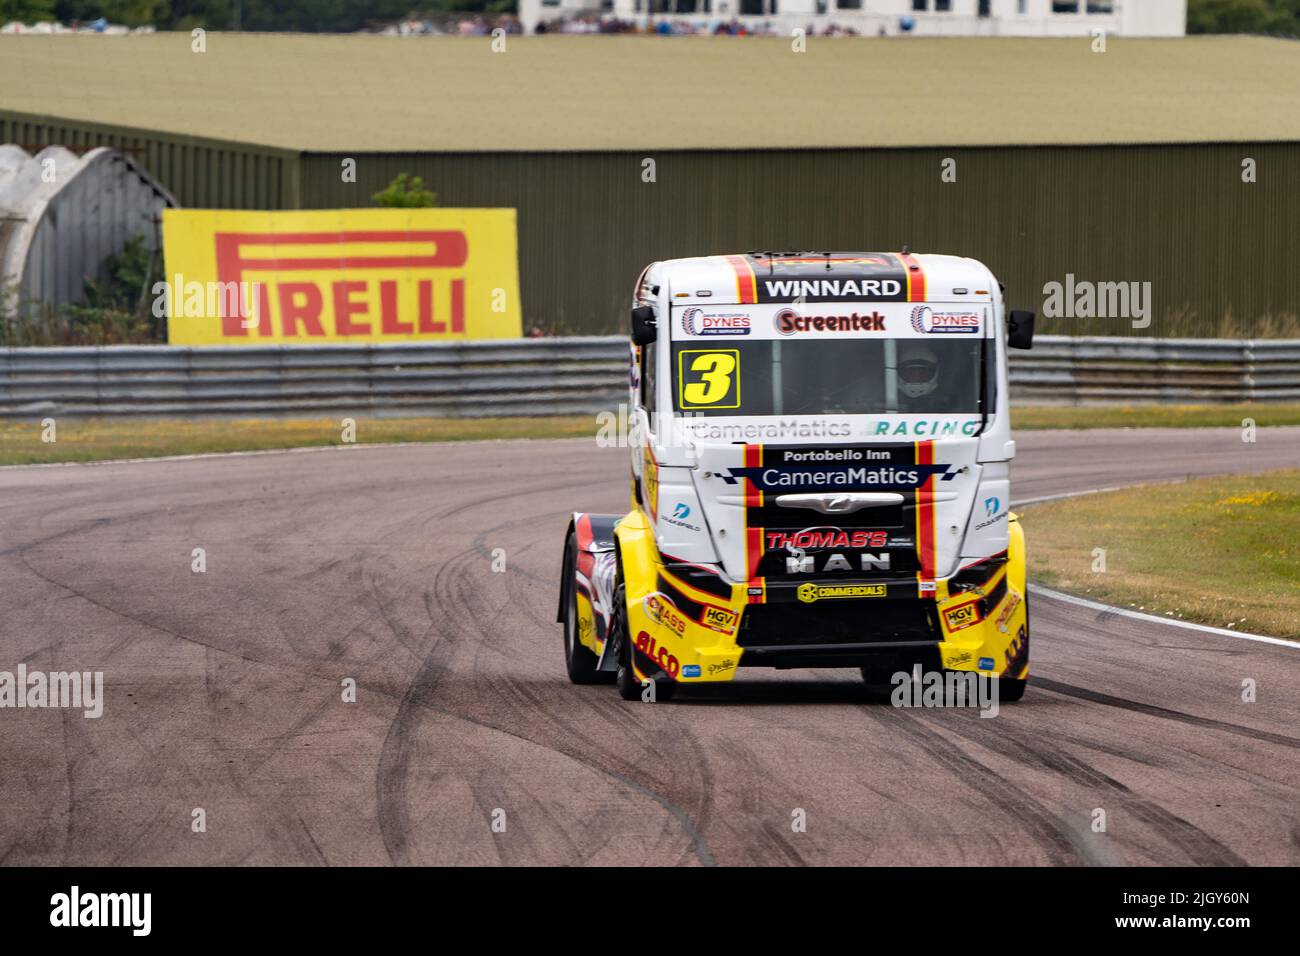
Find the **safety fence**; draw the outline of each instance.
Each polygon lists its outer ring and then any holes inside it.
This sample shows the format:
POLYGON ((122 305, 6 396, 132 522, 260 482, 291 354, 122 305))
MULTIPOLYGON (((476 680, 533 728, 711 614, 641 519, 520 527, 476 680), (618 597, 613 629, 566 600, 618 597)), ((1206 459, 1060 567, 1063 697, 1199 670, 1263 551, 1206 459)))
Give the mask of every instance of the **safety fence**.
MULTIPOLYGON (((611 408, 626 400, 628 340, 604 336, 425 344, 197 347, 135 346, 0 349, 0 416, 25 417, 38 414, 172 416, 348 414, 378 416, 426 415, 456 417, 583 414, 611 408)), ((1032 351, 1011 353, 1012 401, 1016 404, 1210 403, 1300 400, 1300 340, 1190 340, 1041 336, 1032 351)))

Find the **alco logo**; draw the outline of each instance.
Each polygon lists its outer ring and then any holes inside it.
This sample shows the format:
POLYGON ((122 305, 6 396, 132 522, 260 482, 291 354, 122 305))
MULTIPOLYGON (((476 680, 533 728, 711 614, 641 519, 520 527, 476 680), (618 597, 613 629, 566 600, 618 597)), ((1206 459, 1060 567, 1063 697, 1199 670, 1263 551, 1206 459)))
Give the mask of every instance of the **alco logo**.
POLYGON ((964 311, 953 311, 937 312, 927 306, 918 306, 912 310, 911 325, 916 332, 921 334, 960 333, 973 334, 979 332, 981 321, 979 313, 964 311))

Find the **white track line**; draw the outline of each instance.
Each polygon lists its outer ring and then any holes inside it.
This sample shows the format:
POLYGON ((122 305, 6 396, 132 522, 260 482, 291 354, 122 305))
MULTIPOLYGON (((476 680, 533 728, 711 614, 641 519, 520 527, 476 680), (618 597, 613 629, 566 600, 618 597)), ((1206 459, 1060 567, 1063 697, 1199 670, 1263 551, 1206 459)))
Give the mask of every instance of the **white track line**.
POLYGON ((1160 623, 1189 630, 1286 647, 1300 650, 1300 643, 1290 640, 1220 628, 1129 610, 1082 598, 1039 585, 1030 584, 1029 589, 1032 593, 1100 612, 1111 613, 1137 620, 1160 623))
MULTIPOLYGON (((1188 476, 1174 478, 1160 479, 1129 485, 1117 485, 1074 492, 1060 493, 1013 501, 1010 506, 1013 508, 1062 500, 1078 497, 1132 489, 1152 485, 1157 485, 1185 483, 1193 477, 1219 477, 1214 475, 1188 476)), ((1221 477, 1233 477, 1228 474, 1221 477)))
MULTIPOLYGON (((1030 584, 1029 591, 1049 598, 1100 612, 1111 613, 1132 619, 1163 624, 1175 627, 1239 639, 1299 649, 1300 644, 1295 641, 1198 624, 1126 609, 1086 599, 1040 585, 1030 584)), ((1044 496, 1012 502, 1012 508, 1139 487, 1149 484, 1185 483, 1190 478, 1178 478, 1126 486, 1117 486, 1044 496)))

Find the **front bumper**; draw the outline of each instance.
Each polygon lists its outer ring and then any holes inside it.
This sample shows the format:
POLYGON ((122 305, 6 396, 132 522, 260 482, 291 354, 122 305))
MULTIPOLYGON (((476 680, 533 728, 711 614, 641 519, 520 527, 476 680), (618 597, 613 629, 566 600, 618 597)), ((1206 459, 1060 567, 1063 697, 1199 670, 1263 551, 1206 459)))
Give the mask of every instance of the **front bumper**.
POLYGON ((891 656, 899 660, 934 660, 949 669, 1024 679, 1028 672, 1028 629, 1022 549, 987 564, 974 578, 968 573, 922 586, 914 579, 766 581, 762 587, 734 583, 705 568, 660 564, 656 553, 649 561, 637 561, 622 542, 628 601, 628 618, 639 671, 650 677, 693 683, 732 681, 739 667, 856 667, 876 665, 891 656))

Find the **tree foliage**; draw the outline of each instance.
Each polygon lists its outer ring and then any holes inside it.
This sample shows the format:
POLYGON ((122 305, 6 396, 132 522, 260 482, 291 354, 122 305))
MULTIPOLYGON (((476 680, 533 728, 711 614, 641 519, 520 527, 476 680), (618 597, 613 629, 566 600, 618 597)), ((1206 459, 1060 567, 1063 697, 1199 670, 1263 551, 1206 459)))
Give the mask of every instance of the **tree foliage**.
POLYGON ((407 173, 399 173, 384 190, 373 194, 372 200, 378 207, 417 208, 432 207, 437 205, 437 197, 435 192, 425 189, 421 176, 410 177, 407 173))
POLYGON ((1188 10, 1187 33, 1214 34, 1271 34, 1293 36, 1300 34, 1300 0, 1190 0, 1188 10))
MULTIPOLYGON (((102 17, 129 26, 152 24, 161 29, 188 30, 198 26, 211 30, 229 30, 237 26, 244 31, 351 32, 405 18, 413 9, 410 0, 0 0, 0 22, 16 19, 25 22, 54 19, 64 22, 89 22, 102 17)), ((435 11, 478 11, 503 9, 501 0, 434 0, 414 8, 435 11)), ((506 0, 506 9, 514 10, 513 0, 506 0)))

